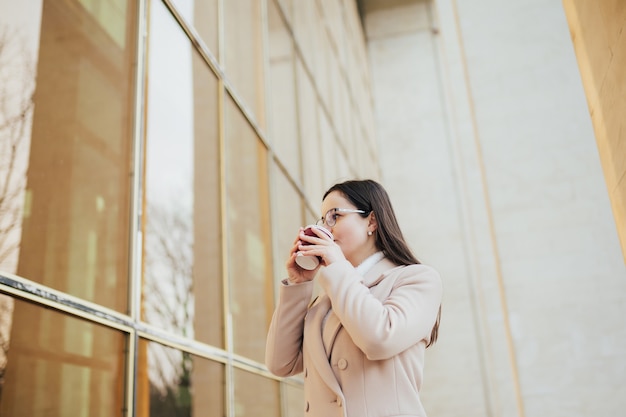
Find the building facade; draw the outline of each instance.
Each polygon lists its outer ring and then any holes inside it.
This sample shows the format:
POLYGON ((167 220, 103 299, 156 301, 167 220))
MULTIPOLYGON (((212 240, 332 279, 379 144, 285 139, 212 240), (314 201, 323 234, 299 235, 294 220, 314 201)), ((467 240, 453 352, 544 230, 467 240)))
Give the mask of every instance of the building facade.
POLYGON ((0 3, 0 59, 2 175, 1 273, 2 339, 0 416, 259 416, 300 415, 302 408, 302 379, 280 380, 269 374, 263 364, 265 335, 273 309, 275 285, 283 276, 285 258, 300 226, 316 220, 323 191, 338 180, 356 177, 379 178, 364 38, 355 2, 127 0, 31 0, 0 3))
POLYGON ((444 0, 369 0, 361 2, 369 54, 382 178, 398 208, 398 217, 420 259, 441 271, 445 288, 439 342, 427 351, 423 400, 430 416, 460 417, 621 416, 625 407, 626 372, 624 367, 626 336, 626 270, 618 236, 625 231, 624 179, 626 132, 623 128, 626 105, 626 70, 624 32, 626 5, 623 1, 554 1, 444 0))
POLYGON ((318 218, 322 193, 333 183, 354 177, 379 179, 388 189, 402 227, 418 258, 440 270, 445 285, 440 341, 427 351, 423 401, 430 417, 620 416, 625 407, 626 273, 619 237, 623 232, 623 148, 624 48, 619 48, 626 9, 619 1, 507 2, 492 0, 0 0, 0 416, 105 416, 304 416, 302 378, 274 378, 263 365, 265 338, 285 260, 298 228, 318 218))
POLYGON ((574 45, 602 164, 613 213, 615 218, 622 247, 622 252, 626 260, 626 153, 624 149, 626 141, 626 130, 623 116, 626 111, 626 54, 624 30, 626 26, 626 6, 618 0, 607 0, 591 4, 577 0, 564 0, 563 4, 567 17, 572 39, 574 45))

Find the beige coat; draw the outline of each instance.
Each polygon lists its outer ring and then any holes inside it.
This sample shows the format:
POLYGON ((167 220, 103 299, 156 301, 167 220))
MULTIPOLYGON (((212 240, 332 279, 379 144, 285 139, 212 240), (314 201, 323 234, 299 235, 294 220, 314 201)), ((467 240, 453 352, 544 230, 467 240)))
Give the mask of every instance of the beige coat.
POLYGON ((313 282, 281 286, 279 298, 268 333, 265 362, 269 370, 279 376, 290 376, 304 372, 304 383, 306 416, 317 417, 426 417, 419 395, 423 373, 425 347, 436 319, 442 296, 442 284, 438 273, 426 265, 395 266, 385 257, 361 277, 348 261, 337 262, 321 269, 316 278, 324 293, 309 306, 313 291, 313 282))

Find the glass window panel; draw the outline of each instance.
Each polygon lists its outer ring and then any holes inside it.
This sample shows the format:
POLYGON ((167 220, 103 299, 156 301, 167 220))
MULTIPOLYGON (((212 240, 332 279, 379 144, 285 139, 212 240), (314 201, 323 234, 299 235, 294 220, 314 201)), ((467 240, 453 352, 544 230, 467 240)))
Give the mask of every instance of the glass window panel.
POLYGON ((192 354, 142 339, 140 339, 138 349, 138 367, 140 371, 137 377, 137 417, 223 417, 225 413, 225 378, 224 365, 192 354))
POLYGON ((81 1, 46 2, 36 1, 12 2, 1 0, 0 5, 0 29, 4 35, 0 40, 0 95, 4 104, 0 109, 0 219, 0 268, 37 282, 122 312, 127 312, 129 211, 132 139, 134 78, 136 33, 136 3, 131 1, 81 1))
POLYGON ((314 199, 311 203, 317 207, 324 191, 322 183, 322 163, 321 159, 329 156, 329 154, 340 152, 339 148, 334 148, 323 152, 319 145, 318 104, 314 88, 305 70, 298 59, 297 72, 297 78, 299 121, 301 143, 303 179, 304 189, 307 196, 314 199))
POLYGON ((286 409, 283 415, 286 417, 302 417, 304 414, 304 403, 305 405, 303 385, 296 386, 288 383, 282 383, 283 391, 284 402, 286 409))
POLYGON ((264 66, 262 41, 263 37, 261 11, 262 2, 257 0, 239 0, 235 1, 224 1, 225 41, 225 71, 228 78, 233 85, 239 97, 245 101, 246 105, 254 114, 255 120, 261 127, 265 127, 264 100, 264 66))
POLYGON ((193 25, 215 58, 218 59, 218 0, 171 0, 176 9, 188 23, 193 25))
POLYGON ((317 10, 316 2, 292 0, 292 8, 294 24, 293 25, 294 35, 301 52, 303 61, 311 73, 314 73, 316 59, 320 49, 315 46, 318 39, 318 23, 316 19, 318 15, 317 10))
POLYGON ((336 97, 338 93, 337 88, 337 80, 335 74, 336 59, 335 59, 334 55, 330 54, 327 56, 326 79, 326 86, 327 90, 323 92, 323 96, 324 106, 328 109, 329 117, 333 125, 337 122, 334 121, 336 109, 336 97))
POLYGON ((330 109, 330 103, 332 95, 332 92, 329 85, 329 79, 330 63, 334 62, 335 58, 333 52, 333 48, 329 39, 325 34, 325 30, 319 40, 320 47, 318 54, 317 68, 315 72, 315 81, 322 101, 327 108, 330 109))
MULTIPOLYGON (((349 92, 345 87, 345 83, 342 83, 345 96, 341 99, 342 110, 341 114, 342 118, 342 129, 341 133, 342 141, 348 154, 352 169, 358 169, 358 160, 359 156, 358 151, 356 148, 355 138, 353 132, 355 117, 349 117, 355 114, 351 108, 349 92)), ((355 171, 353 175, 358 176, 358 171, 355 171)), ((361 144, 360 148, 366 146, 365 144, 361 144)))
MULTIPOLYGON (((361 92, 358 90, 362 74, 367 71, 367 61, 361 59, 359 52, 361 45, 359 41, 360 37, 355 33, 350 33, 349 43, 347 46, 347 51, 349 59, 347 65, 346 74, 355 74, 352 76, 348 77, 349 88, 353 95, 360 96, 361 92), (365 68, 363 68, 363 64, 365 64, 365 68)), ((359 101, 355 102, 359 104, 359 101)))
POLYGON ((327 82, 324 76, 328 66, 328 60, 333 59, 336 48, 342 46, 336 44, 328 32, 329 28, 328 23, 329 16, 323 6, 318 1, 317 7, 313 7, 314 15, 309 17, 314 27, 314 32, 310 35, 315 38, 312 39, 315 57, 313 62, 312 71, 315 75, 317 89, 320 94, 323 94, 323 89, 327 82))
POLYGON ((143 307, 144 320, 157 327, 219 347, 224 347, 221 255, 219 157, 217 91, 217 80, 163 4, 157 1, 151 6, 147 98, 148 105, 145 174, 145 225, 143 307))
POLYGON ((226 103, 226 170, 229 277, 231 297, 230 306, 233 322, 234 349, 236 353, 263 362, 266 332, 273 311, 272 274, 270 255, 271 241, 269 227, 269 201, 267 181, 267 151, 237 107, 229 97, 226 103))
POLYGON ((266 378, 256 374, 235 368, 234 373, 235 403, 235 409, 234 416, 239 417, 276 416, 282 415, 280 413, 279 388, 279 383, 275 380, 266 378))
POLYGON ((350 7, 357 4, 348 4, 344 2, 330 1, 324 1, 324 12, 326 16, 326 21, 328 29, 328 34, 334 46, 333 53, 345 71, 346 50, 345 27, 345 16, 351 14, 350 11, 343 10, 343 7, 350 7))
POLYGON ((312 215, 306 220, 302 219, 304 210, 302 200, 296 190, 276 165, 272 165, 274 170, 272 178, 274 183, 272 189, 274 194, 272 200, 273 205, 272 212, 272 220, 274 236, 276 243, 274 253, 274 269, 275 273, 274 284, 286 277, 285 263, 288 259, 290 250, 296 238, 299 228, 309 223, 313 223, 315 219, 312 215))
POLYGON ((337 133, 340 142, 343 142, 342 131, 343 113, 342 115, 343 110, 341 101, 342 99, 341 95, 343 92, 341 84, 342 83, 342 79, 336 59, 333 59, 329 68, 329 80, 331 88, 330 116, 332 125, 337 133))
POLYGON ((123 416, 125 407, 125 369, 127 345, 127 338, 124 333, 32 304, 0 295, 0 373, 2 380, 0 387, 0 415, 16 417, 61 417, 65 416, 92 417, 123 416))
POLYGON ((275 3, 271 0, 268 4, 269 30, 269 72, 271 85, 270 94, 272 109, 271 137, 275 147, 276 154, 294 179, 300 180, 300 166, 296 110, 294 66, 294 48, 292 38, 275 3))
POLYGON ((342 145, 347 152, 350 159, 355 157, 351 155, 352 147, 352 143, 350 133, 350 124, 352 117, 350 117, 349 91, 348 91, 342 74, 337 70, 338 82, 337 87, 338 91, 337 102, 337 106, 335 109, 335 125, 342 145))
POLYGON ((29 159, 33 110, 34 106, 33 95, 36 79, 36 64, 38 55, 42 5, 41 0, 19 2, 15 4, 9 0, 0 0, 0 86, 0 94, 3 104, 0 108, 0 231, 0 269, 12 273, 16 273, 22 232, 22 219, 26 194, 26 175, 29 159))
MULTIPOLYGON (((325 152, 322 161, 323 182, 325 190, 324 191, 334 184, 344 179, 340 177, 339 172, 340 167, 338 165, 339 159, 338 155, 342 152, 325 152)), ((322 149, 340 149, 336 143, 332 128, 325 113, 321 111, 320 118, 320 136, 320 145, 322 149)))
POLYGON ((277 2, 286 18, 287 22, 292 23, 292 2, 295 0, 272 0, 273 2, 277 2))
POLYGON ((352 151, 354 154, 354 164, 356 171, 356 177, 366 177, 374 174, 372 168, 366 164, 367 160, 367 154, 369 151, 370 146, 366 139, 361 133, 361 126, 357 118, 348 119, 350 128, 349 136, 351 141, 352 151))
POLYGON ((126 15, 127 11, 126 2, 122 0, 79 0, 79 3, 92 15, 111 38, 117 43, 120 48, 124 48, 126 43, 126 15))

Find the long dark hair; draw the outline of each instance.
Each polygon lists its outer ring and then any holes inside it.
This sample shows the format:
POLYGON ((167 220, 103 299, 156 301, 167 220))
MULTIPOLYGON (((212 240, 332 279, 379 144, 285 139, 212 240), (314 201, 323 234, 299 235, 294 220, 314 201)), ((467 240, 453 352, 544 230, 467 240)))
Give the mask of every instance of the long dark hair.
MULTIPOLYGON (((333 191, 339 192, 357 208, 365 212, 361 216, 365 218, 373 211, 378 226, 375 232, 376 236, 375 243, 378 250, 382 251, 387 258, 397 265, 411 265, 420 263, 407 244, 399 226, 388 194, 382 185, 372 180, 351 180, 335 184, 324 193, 322 201, 333 191)), ((433 344, 437 340, 441 311, 441 306, 436 321, 432 330, 430 340, 427 347, 433 344)))

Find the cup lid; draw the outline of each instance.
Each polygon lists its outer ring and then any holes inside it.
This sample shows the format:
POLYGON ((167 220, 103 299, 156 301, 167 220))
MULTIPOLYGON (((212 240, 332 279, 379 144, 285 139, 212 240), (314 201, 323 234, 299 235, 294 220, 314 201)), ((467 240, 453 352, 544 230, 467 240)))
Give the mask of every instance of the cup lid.
POLYGON ((331 239, 333 239, 333 236, 331 232, 327 229, 321 226, 314 224, 312 224, 305 227, 305 232, 307 228, 308 229, 311 229, 316 228, 314 229, 320 230, 324 233, 331 239))

